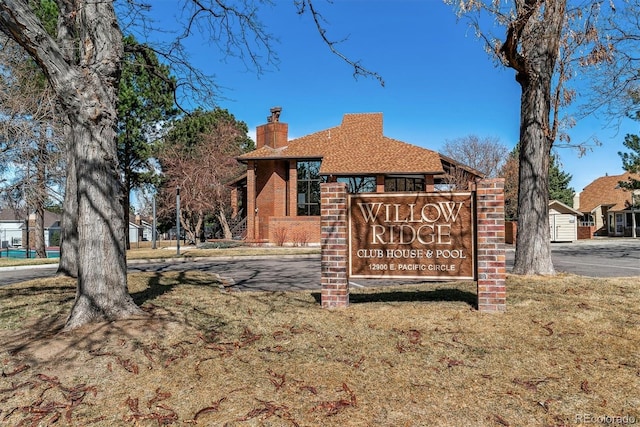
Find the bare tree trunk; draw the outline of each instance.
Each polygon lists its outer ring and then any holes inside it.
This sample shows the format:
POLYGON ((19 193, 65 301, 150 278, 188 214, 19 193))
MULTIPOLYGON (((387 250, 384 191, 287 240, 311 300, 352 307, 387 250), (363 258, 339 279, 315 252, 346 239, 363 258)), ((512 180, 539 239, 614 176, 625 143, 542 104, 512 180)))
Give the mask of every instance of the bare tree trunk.
POLYGON ((555 271, 552 263, 549 230, 548 199, 548 183, 550 151, 555 138, 555 131, 550 125, 552 77, 559 54, 561 35, 565 17, 566 0, 548 0, 544 2, 517 2, 517 18, 510 24, 506 40, 501 50, 509 65, 516 70, 516 79, 521 87, 521 106, 518 209, 518 231, 513 272, 517 274, 530 275, 554 275, 555 271))
POLYGON ((127 134, 127 141, 124 145, 124 153, 123 176, 123 189, 124 193, 123 204, 123 210, 125 241, 126 248, 127 250, 131 249, 131 245, 129 233, 129 219, 131 207, 130 201, 132 176, 131 163, 131 149, 128 136, 127 134))
POLYGON ((218 217, 223 230, 223 235, 225 240, 230 240, 233 238, 231 230, 229 225, 224 211, 224 207, 220 207, 218 211, 218 217))
POLYGON ((0 29, 17 42, 31 55, 44 72, 69 120, 72 138, 69 147, 75 160, 77 193, 78 277, 76 299, 66 324, 68 330, 93 321, 112 320, 143 313, 135 304, 127 291, 126 259, 123 218, 122 195, 117 162, 117 147, 115 135, 117 90, 123 53, 122 34, 117 21, 112 1, 98 2, 86 2, 78 0, 59 1, 58 41, 51 38, 31 9, 27 0, 3 0, 0 4, 0 29))
POLYGON ((35 211, 35 242, 36 258, 45 258, 47 257, 45 245, 44 232, 44 208, 41 204, 37 204, 35 211))
POLYGON ((44 228, 44 216, 45 212, 44 205, 46 201, 46 196, 47 192, 46 185, 46 162, 45 158, 46 154, 46 138, 42 130, 41 135, 38 140, 38 160, 36 164, 35 200, 35 244, 36 256, 39 258, 47 258, 45 243, 44 228))
POLYGON ((91 118, 86 117, 76 121, 73 134, 77 139, 76 146, 78 194, 78 254, 79 258, 78 287, 75 302, 65 328, 70 329, 90 322, 119 319, 142 313, 132 300, 127 289, 127 273, 122 204, 122 191, 117 171, 117 158, 114 141, 114 131, 112 126, 86 126, 87 118, 91 124, 91 118))
POLYGON ((122 37, 111 2, 83 3, 80 14, 86 32, 82 41, 80 65, 88 67, 88 71, 75 70, 74 82, 63 79, 63 104, 68 106, 69 119, 72 127, 73 145, 76 161, 78 212, 78 287, 75 302, 66 324, 67 330, 90 322, 125 318, 142 312, 135 304, 127 290, 127 272, 122 198, 123 192, 119 175, 115 126, 117 117, 116 102, 119 72, 123 54, 122 37), (75 93, 69 93, 66 89, 76 89, 75 93))
POLYGON ((197 241, 199 235, 200 237, 204 223, 205 215, 203 211, 199 211, 198 214, 197 221, 191 239, 191 241, 195 244, 197 241))
POLYGON ((77 278, 78 276, 78 243, 77 220, 78 211, 77 204, 77 182, 75 160, 75 154, 72 145, 72 140, 70 126, 65 124, 65 141, 67 148, 67 169, 61 226, 60 259, 57 274, 77 278))
POLYGON ((184 233, 186 238, 190 242, 197 242, 197 238, 201 233, 202 228, 204 223, 205 216, 204 211, 199 211, 195 213, 189 212, 185 212, 187 211, 181 208, 180 221, 181 225, 181 229, 184 233))
POLYGON ((548 201, 549 145, 539 143, 547 140, 543 127, 547 116, 540 117, 540 109, 535 107, 540 101, 544 102, 544 89, 539 87, 523 88, 522 101, 519 172, 518 215, 518 228, 515 260, 513 272, 517 274, 529 275, 534 274, 551 275, 555 274, 551 257, 549 226, 548 201))

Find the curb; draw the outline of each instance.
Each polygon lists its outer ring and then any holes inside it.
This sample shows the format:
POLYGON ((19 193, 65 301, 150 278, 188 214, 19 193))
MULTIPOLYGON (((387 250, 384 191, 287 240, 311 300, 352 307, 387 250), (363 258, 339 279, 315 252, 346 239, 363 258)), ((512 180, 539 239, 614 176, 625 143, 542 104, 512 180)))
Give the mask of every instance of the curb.
POLYGON ((53 269, 58 267, 58 263, 50 263, 46 264, 38 264, 30 265, 14 266, 0 267, 0 272, 5 271, 25 270, 32 269, 44 269, 49 268, 53 269))

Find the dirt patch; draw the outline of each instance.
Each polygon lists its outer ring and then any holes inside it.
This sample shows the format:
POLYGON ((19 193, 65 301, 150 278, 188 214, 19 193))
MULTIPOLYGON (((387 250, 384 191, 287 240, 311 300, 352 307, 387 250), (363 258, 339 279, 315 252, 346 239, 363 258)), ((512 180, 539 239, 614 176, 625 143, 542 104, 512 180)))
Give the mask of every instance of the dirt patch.
POLYGON ((149 317, 92 326, 67 333, 59 332, 74 292, 72 283, 41 281, 0 288, 1 339, 0 366, 0 425, 161 425, 394 426, 455 425, 478 426, 530 426, 580 425, 586 414, 593 417, 624 416, 640 420, 640 367, 638 359, 640 336, 640 278, 595 280, 566 275, 551 279, 508 277, 508 313, 497 315, 479 314, 474 308, 475 284, 466 282, 429 284, 353 292, 348 310, 321 310, 314 292, 267 293, 229 292, 221 289, 218 276, 195 273, 134 274, 129 277, 130 291, 149 317))
MULTIPOLYGON (((90 353, 99 351, 113 341, 114 337, 119 337, 119 340, 130 339, 136 340, 146 335, 157 335, 161 332, 178 335, 184 328, 179 319, 169 318, 166 313, 159 309, 146 317, 132 318, 110 323, 91 324, 70 332, 62 332, 64 324, 64 319, 59 319, 52 325, 54 333, 39 339, 30 339, 21 330, 22 336, 16 335, 10 338, 20 345, 19 352, 30 355, 38 364, 54 364, 74 353, 90 353)), ((9 351, 17 352, 17 348, 9 351)))

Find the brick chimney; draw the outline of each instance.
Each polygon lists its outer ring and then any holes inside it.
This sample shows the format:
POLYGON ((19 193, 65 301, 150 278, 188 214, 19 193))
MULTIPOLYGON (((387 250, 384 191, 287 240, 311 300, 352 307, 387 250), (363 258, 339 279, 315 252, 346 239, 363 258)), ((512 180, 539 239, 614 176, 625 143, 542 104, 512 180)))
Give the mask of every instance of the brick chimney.
POLYGON ((271 116, 267 117, 267 123, 256 127, 256 148, 258 149, 265 145, 274 148, 280 148, 286 146, 288 143, 288 124, 279 122, 279 120, 282 109, 281 107, 274 107, 270 109, 271 116))

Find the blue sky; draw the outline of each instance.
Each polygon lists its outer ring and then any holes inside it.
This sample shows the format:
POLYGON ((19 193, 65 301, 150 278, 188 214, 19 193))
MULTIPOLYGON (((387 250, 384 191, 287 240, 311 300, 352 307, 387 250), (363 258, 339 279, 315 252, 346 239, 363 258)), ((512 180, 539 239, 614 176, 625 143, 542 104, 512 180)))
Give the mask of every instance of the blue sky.
MULTIPOLYGON (((275 5, 264 9, 260 20, 279 41, 273 47, 280 57, 280 65, 259 76, 237 60, 221 58, 217 49, 207 44, 204 38, 193 38, 188 45, 192 63, 210 74, 215 74, 217 83, 225 88, 218 105, 247 123, 253 136, 256 126, 265 123, 271 107, 282 106, 281 121, 289 124, 289 137, 293 138, 339 125, 344 113, 383 112, 385 136, 438 151, 444 142, 473 134, 482 137, 493 137, 511 148, 518 141, 520 89, 514 78, 514 71, 495 64, 485 52, 482 43, 463 21, 458 22, 452 9, 438 0, 335 0, 331 3, 325 0, 315 0, 315 4, 326 19, 329 39, 344 40, 338 47, 345 54, 383 77, 386 83, 384 88, 374 79, 354 78, 350 67, 330 52, 321 40, 309 15, 298 16, 292 0, 274 0, 275 5)), ((622 143, 626 133, 640 133, 638 123, 626 120, 620 129, 607 128, 605 119, 588 118, 580 122, 569 133, 573 141, 583 141, 595 136, 604 144, 579 157, 576 150, 562 149, 558 150, 563 170, 573 175, 571 185, 578 193, 596 177, 623 173, 618 151, 624 150, 622 143)), ((152 11, 156 19, 168 29, 175 24, 179 11, 174 0, 155 0, 152 11)))

